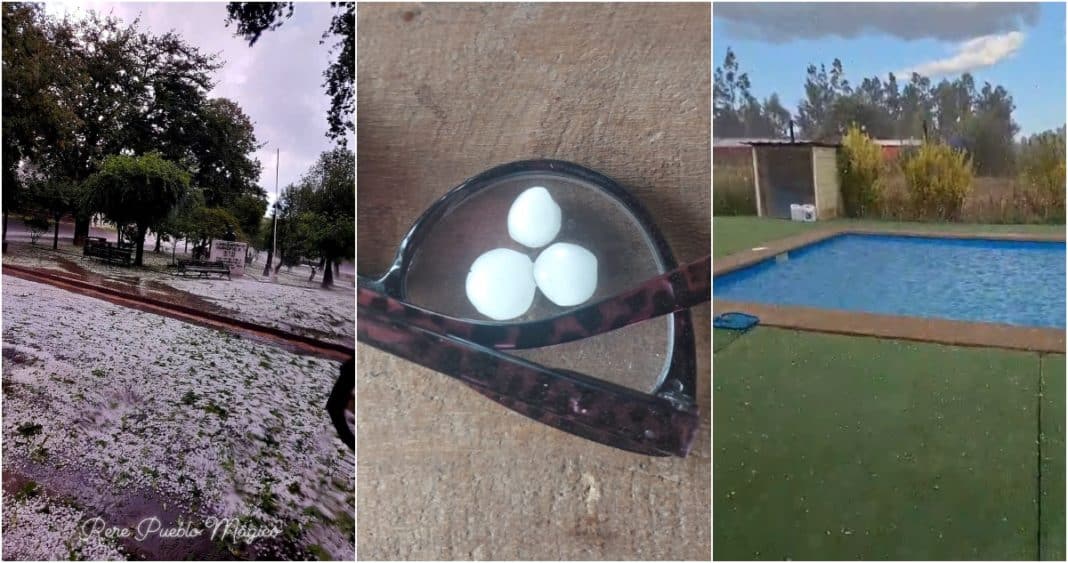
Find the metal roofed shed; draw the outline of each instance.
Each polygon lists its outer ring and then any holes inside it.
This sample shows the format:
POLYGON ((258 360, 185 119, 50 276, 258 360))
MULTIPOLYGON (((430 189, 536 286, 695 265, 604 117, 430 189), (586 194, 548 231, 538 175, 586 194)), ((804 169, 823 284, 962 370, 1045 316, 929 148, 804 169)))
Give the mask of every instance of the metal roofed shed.
POLYGON ((760 141, 746 143, 753 147, 752 154, 755 192, 758 216, 791 219, 791 204, 812 205, 816 208, 816 219, 830 219, 838 216, 841 203, 840 188, 837 167, 837 144, 812 141, 793 142, 785 141, 760 141))

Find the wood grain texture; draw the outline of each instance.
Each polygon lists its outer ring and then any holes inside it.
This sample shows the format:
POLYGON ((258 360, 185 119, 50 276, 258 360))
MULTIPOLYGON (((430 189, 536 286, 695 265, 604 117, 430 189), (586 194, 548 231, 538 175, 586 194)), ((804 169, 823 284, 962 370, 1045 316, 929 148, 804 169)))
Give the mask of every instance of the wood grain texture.
MULTIPOLYGON (((390 263, 398 241, 417 216, 455 184, 496 164, 527 158, 559 158, 583 164, 614 178, 637 195, 651 211, 680 261, 710 253, 710 10, 708 4, 535 4, 531 5, 363 4, 358 6, 357 161, 357 268, 361 275, 376 275, 390 263)), ((515 414, 447 378, 362 345, 358 346, 358 555, 364 559, 708 559, 710 554, 709 306, 694 309, 703 423, 694 451, 685 459, 645 458, 581 440, 515 414)))

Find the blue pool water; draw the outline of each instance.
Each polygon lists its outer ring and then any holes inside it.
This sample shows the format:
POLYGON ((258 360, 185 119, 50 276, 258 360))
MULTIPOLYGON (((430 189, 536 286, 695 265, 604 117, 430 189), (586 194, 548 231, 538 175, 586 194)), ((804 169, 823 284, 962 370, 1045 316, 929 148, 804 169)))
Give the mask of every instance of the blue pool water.
POLYGON ((1006 241, 847 234, 833 237, 714 278, 714 297, 723 299, 887 314, 1040 327, 1065 328, 1065 242, 1006 241))

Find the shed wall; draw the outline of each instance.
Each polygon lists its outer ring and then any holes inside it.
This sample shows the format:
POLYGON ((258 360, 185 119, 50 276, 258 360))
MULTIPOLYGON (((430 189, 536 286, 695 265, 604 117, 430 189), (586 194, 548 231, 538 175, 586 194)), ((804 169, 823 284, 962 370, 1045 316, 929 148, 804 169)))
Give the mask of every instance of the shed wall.
POLYGON ((819 219, 829 219, 840 216, 841 201, 840 186, 837 168, 837 152, 835 148, 821 147, 814 147, 813 159, 814 173, 818 196, 816 200, 818 204, 817 215, 819 219))
POLYGON ((768 146, 756 148, 757 165, 759 177, 758 187, 760 196, 761 216, 790 219, 790 204, 815 204, 813 184, 811 146, 768 146))

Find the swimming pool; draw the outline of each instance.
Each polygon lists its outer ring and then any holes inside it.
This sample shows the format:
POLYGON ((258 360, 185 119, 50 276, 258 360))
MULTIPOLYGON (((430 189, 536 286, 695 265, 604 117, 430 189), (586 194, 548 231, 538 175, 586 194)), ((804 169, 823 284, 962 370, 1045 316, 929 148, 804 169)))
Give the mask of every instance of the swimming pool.
POLYGON ((714 277, 714 298, 736 301, 854 311, 883 314, 1006 324, 1031 327, 1065 328, 1065 242, 1059 242, 945 238, 847 233, 838 235, 714 277))

